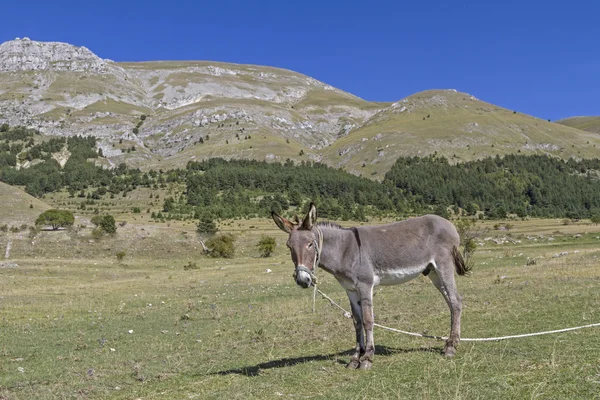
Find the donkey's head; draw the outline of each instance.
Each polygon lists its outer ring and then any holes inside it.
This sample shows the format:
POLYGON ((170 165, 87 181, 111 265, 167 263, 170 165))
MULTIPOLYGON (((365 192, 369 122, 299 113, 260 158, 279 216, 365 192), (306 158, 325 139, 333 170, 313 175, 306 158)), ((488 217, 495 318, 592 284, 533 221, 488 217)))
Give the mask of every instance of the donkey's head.
POLYGON ((280 216, 276 213, 272 211, 272 218, 280 229, 290 234, 286 244, 291 251, 291 255, 295 268, 294 276, 297 284, 303 288, 307 288, 316 283, 315 280, 314 270, 318 264, 321 250, 322 238, 321 234, 318 228, 312 229, 316 220, 316 206, 311 202, 308 213, 301 222, 296 218, 295 222, 290 221, 280 216))

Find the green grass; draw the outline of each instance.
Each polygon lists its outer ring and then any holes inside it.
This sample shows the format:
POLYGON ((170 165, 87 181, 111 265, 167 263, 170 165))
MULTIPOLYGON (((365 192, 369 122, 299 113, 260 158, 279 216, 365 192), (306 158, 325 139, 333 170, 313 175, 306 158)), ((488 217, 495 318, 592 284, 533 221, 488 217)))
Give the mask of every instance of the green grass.
MULTIPOLYGON (((355 339, 351 323, 325 301, 317 300, 317 313, 310 313, 312 292, 298 288, 291 279, 292 268, 282 235, 270 220, 227 220, 220 228, 236 234, 237 254, 233 260, 217 260, 201 257, 193 226, 180 224, 150 224, 132 220, 113 237, 91 242, 89 227, 76 232, 41 232, 34 241, 13 239, 12 260, 19 268, 0 268, 1 295, 0 344, 0 398, 17 399, 86 398, 160 399, 167 398, 313 398, 502 399, 509 398, 588 399, 597 396, 600 385, 600 331, 596 329, 502 342, 462 343, 454 360, 440 357, 441 343, 375 330, 377 353, 372 371, 351 371, 344 368, 355 339), (263 233, 277 237, 278 246, 274 258, 259 259, 256 244, 263 233), (193 260, 199 268, 185 271, 183 266, 193 260), (123 249, 127 254, 121 263, 115 254, 123 249)), ((463 337, 492 336, 561 328, 600 321, 597 258, 600 227, 582 222, 565 225, 555 220, 514 221, 510 231, 495 231, 489 221, 481 225, 491 229, 482 236, 517 238, 521 243, 498 245, 488 241, 477 251, 474 275, 457 281, 464 300, 463 337), (539 236, 539 231, 555 240, 528 240, 527 236, 539 236), (525 266, 526 257, 536 258, 538 264, 525 266), (554 253, 569 251, 567 256, 553 258, 554 253)), ((374 301, 377 322, 412 331, 446 335, 450 316, 441 296, 424 277, 398 287, 377 288, 374 301)), ((320 270, 321 289, 347 308, 346 296, 333 277, 320 270)), ((8 236, 0 236, 1 247, 8 236)))

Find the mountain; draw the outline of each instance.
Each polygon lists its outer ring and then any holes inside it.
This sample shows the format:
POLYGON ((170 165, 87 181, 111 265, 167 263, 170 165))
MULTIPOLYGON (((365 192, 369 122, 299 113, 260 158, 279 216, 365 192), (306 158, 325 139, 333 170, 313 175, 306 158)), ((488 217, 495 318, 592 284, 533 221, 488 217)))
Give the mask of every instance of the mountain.
POLYGON ((580 158, 600 157, 600 135, 554 123, 484 102, 471 95, 453 90, 428 90, 410 96, 384 109, 334 143, 324 151, 324 156, 331 165, 342 167, 349 171, 379 175, 383 171, 387 171, 399 156, 423 156, 436 152, 456 162, 512 153, 531 154, 550 154, 566 159, 571 157, 580 158))
POLYGON ((283 161, 287 158, 320 161, 359 174, 381 177, 399 155, 425 155, 436 152, 457 161, 509 153, 550 153, 564 158, 599 156, 600 137, 596 134, 545 121, 483 102, 470 95, 452 90, 434 90, 418 93, 394 103, 369 102, 307 76, 280 68, 200 61, 115 62, 101 58, 86 48, 58 42, 39 42, 23 38, 0 44, 0 123, 33 127, 50 136, 94 135, 98 138, 107 166, 123 162, 145 168, 183 167, 188 161, 218 156, 283 161))
POLYGON ((572 117, 556 121, 559 124, 590 132, 600 134, 600 116, 579 116, 577 117, 572 117))
POLYGON ((92 134, 100 138, 103 152, 114 164, 126 159, 131 164, 149 165, 167 159, 167 163, 182 165, 191 157, 232 156, 255 158, 280 159, 297 156, 301 149, 316 158, 318 149, 329 144, 383 108, 385 104, 371 103, 306 76, 294 72, 276 68, 209 62, 159 62, 117 63, 99 58, 88 49, 63 43, 33 41, 22 39, 0 44, 0 121, 12 125, 27 124, 48 135, 92 134), (133 154, 122 151, 136 145, 137 151, 133 154), (142 115, 147 116, 142 125, 134 132, 142 115))

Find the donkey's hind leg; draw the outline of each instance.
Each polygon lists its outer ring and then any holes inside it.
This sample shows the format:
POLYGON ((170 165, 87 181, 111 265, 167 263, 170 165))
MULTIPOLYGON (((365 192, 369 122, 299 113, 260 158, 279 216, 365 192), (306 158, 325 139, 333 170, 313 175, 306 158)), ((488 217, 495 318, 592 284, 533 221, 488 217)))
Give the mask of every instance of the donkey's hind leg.
POLYGON ((451 315, 451 330, 449 338, 446 341, 443 353, 445 357, 453 357, 456 352, 456 348, 460 339, 461 323, 462 301, 457 289, 454 273, 454 265, 451 257, 446 258, 448 259, 441 260, 436 263, 432 263, 433 267, 428 276, 434 285, 442 294, 450 309, 451 315))

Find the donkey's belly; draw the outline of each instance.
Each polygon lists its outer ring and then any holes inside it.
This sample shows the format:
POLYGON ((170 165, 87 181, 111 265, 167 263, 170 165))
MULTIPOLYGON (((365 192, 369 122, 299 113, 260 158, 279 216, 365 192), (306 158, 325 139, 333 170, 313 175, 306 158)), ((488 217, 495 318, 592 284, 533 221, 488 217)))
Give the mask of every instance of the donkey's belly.
POLYGON ((399 267, 390 269, 377 271, 375 278, 375 285, 395 285, 403 283, 411 280, 416 278, 424 271, 427 266, 427 264, 419 266, 399 267))

